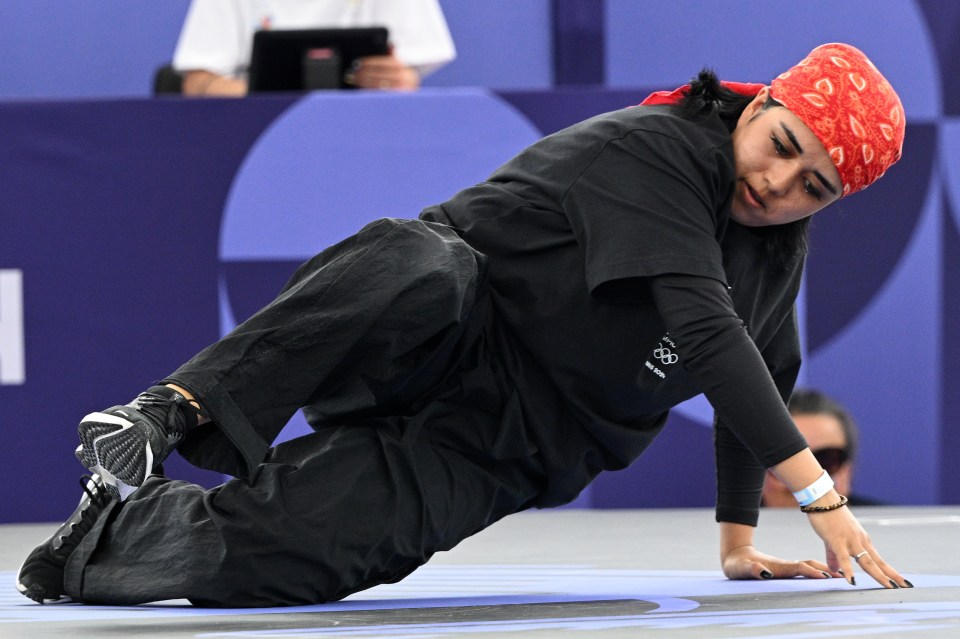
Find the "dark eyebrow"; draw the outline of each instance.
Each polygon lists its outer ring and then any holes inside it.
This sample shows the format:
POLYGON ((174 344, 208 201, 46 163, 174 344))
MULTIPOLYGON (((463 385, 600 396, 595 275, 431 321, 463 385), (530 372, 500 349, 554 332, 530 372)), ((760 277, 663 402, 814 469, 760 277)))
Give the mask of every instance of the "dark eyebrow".
POLYGON ((834 195, 838 193, 838 189, 832 184, 818 171, 813 171, 814 174, 823 185, 834 195))
POLYGON ((781 120, 780 124, 789 139, 795 148, 798 154, 803 154, 803 150, 800 144, 792 130, 786 125, 781 120))
MULTIPOLYGON (((795 148, 798 154, 803 154, 803 149, 793 131, 781 121, 780 124, 788 138, 795 148)), ((834 194, 838 194, 838 189, 832 184, 818 171, 813 171, 814 174, 827 190, 834 194)))

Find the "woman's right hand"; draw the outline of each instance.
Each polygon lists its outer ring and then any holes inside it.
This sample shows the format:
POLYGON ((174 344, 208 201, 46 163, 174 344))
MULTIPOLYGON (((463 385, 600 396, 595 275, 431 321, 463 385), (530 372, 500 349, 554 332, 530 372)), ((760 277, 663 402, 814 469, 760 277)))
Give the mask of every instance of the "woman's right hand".
MULTIPOLYGON (((854 563, 885 588, 913 588, 912 584, 907 580, 894 568, 884 560, 866 532, 850 510, 845 506, 825 512, 811 512, 807 514, 810 523, 816 533, 824 541, 826 552, 826 562, 831 572, 840 574, 852 585, 856 585, 854 563)), ((841 501, 839 496, 835 491, 831 491, 815 503, 815 505, 828 505, 841 501)))
MULTIPOLYGON (((842 501, 835 489, 831 488, 808 506, 814 509, 806 512, 811 525, 825 545, 827 565, 832 573, 841 574, 851 585, 855 585, 853 561, 855 560, 860 568, 885 588, 912 587, 893 567, 886 563, 872 543, 869 536, 847 506, 836 506, 842 501)), ((784 484, 795 493, 809 486, 825 473, 810 450, 806 448, 776 465, 771 469, 784 484)))

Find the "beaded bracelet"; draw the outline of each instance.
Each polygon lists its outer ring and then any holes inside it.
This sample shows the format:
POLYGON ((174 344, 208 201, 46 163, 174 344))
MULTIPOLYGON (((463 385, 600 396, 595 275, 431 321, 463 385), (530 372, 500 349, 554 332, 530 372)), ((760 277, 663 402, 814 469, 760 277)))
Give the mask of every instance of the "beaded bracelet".
POLYGON ((822 512, 826 512, 838 509, 844 506, 848 503, 848 499, 845 495, 840 495, 840 501, 828 506, 801 506, 800 508, 801 512, 807 513, 822 512))

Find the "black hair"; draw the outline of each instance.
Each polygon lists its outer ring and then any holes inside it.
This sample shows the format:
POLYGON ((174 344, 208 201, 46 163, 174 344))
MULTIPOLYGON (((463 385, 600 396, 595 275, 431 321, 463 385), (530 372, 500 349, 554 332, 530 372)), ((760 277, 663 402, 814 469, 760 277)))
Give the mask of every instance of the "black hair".
POLYGON ((799 389, 794 392, 789 401, 788 408, 791 415, 825 415, 835 418, 840 424, 845 436, 848 459, 853 460, 856 454, 858 445, 858 431, 856 423, 848 411, 838 402, 823 392, 812 389, 799 389))
MULTIPOLYGON (((686 119, 697 119, 712 112, 718 116, 730 132, 734 130, 741 114, 754 97, 741 94, 722 86, 715 72, 708 68, 704 68, 690 82, 690 87, 678 105, 680 115, 686 119)), ((805 258, 808 248, 808 231, 811 218, 810 216, 793 222, 756 229, 764 238, 766 256, 770 264, 781 269, 789 268, 796 260, 805 258)), ((784 105, 769 97, 762 108, 782 107, 784 105)))
POLYGON ((684 95, 679 104, 680 114, 687 119, 694 119, 708 112, 715 112, 724 123, 729 131, 733 131, 741 114, 754 97, 738 93, 721 85, 720 81, 714 71, 708 68, 703 68, 690 82, 690 87, 684 95))

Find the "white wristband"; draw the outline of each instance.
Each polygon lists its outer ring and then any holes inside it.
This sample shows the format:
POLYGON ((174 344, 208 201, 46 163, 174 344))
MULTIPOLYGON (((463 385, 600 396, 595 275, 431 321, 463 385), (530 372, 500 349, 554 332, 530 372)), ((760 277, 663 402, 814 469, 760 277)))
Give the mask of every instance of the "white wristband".
POLYGON ((793 494, 800 506, 807 506, 829 492, 834 486, 834 482, 826 471, 823 471, 822 475, 814 482, 806 488, 793 494))

